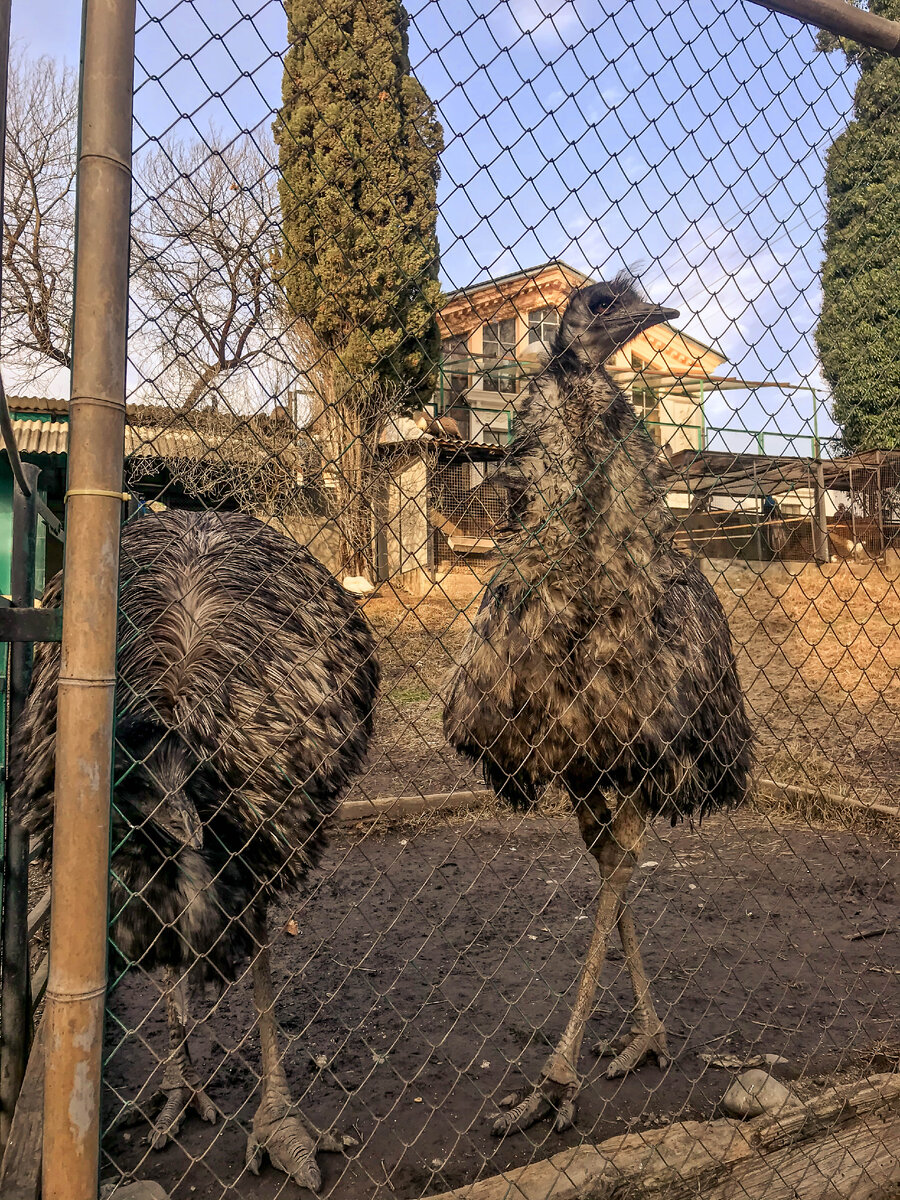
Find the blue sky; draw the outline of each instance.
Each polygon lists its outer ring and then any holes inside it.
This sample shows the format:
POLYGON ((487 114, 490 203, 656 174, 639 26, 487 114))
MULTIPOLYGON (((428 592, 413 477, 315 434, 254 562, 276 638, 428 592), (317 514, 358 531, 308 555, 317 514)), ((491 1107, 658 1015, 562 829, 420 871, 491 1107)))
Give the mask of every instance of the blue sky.
MULTIPOLYGON (((439 0, 410 0, 412 58, 417 74, 438 107, 446 138, 440 199, 443 277, 448 288, 557 257, 602 276, 625 264, 635 269, 652 296, 676 303, 688 331, 721 347, 733 372, 745 379, 820 383, 812 337, 818 306, 824 198, 822 185, 824 154, 850 115, 854 78, 841 57, 816 52, 813 31, 741 0, 439 0)), ((165 134, 252 129, 270 117, 279 102, 286 23, 278 0, 188 0, 139 6, 136 147, 165 134)), ((710 423, 811 431, 811 396, 761 391, 714 397, 707 412, 710 423)), ((48 53, 77 63, 81 6, 32 0, 13 6, 14 36, 35 54, 48 53)))

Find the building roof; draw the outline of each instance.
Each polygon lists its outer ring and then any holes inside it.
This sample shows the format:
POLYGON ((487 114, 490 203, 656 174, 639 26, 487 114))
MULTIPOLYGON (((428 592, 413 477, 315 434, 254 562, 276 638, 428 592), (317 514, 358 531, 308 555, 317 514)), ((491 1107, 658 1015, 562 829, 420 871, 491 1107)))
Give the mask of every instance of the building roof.
POLYGON ((670 485, 680 484, 696 496, 719 494, 755 496, 789 490, 796 486, 806 487, 811 484, 814 465, 812 460, 795 456, 774 456, 722 451, 697 450, 688 448, 674 453, 669 460, 670 485))
MULTIPOLYGON (((680 484, 694 495, 722 494, 752 496, 782 492, 797 487, 808 487, 813 485, 818 460, 796 456, 776 456, 720 451, 686 449, 672 454, 669 465, 671 483, 680 484)), ((900 451, 874 450, 836 459, 822 459, 822 466, 825 488, 838 491, 852 491, 853 471, 870 471, 886 467, 891 468, 891 474, 900 473, 900 451)), ((889 479, 883 486, 889 486, 889 479)))
MULTIPOLYGON (((202 432, 183 428, 165 428, 158 425, 125 425, 125 455, 131 459, 222 459, 266 462, 276 453, 282 453, 293 448, 286 446, 276 451, 261 436, 258 441, 247 433, 246 423, 240 423, 235 431, 202 432)), ((12 426, 19 452, 25 455, 53 458, 66 456, 67 451, 69 421, 43 421, 13 418, 12 426)), ((0 446, 0 454, 6 450, 0 446)))
MULTIPOLYGON (((20 454, 55 458, 66 456, 68 433, 68 421, 43 421, 14 418, 11 423, 20 454)), ((0 446, 0 453, 5 454, 5 447, 0 446)))
MULTIPOLYGON (((595 278, 559 259, 552 259, 536 266, 494 277, 484 277, 471 284, 447 293, 439 316, 449 333, 464 332, 474 318, 476 322, 494 318, 485 306, 491 301, 501 307, 520 304, 522 294, 543 275, 554 271, 564 279, 541 283, 541 295, 547 288, 547 294, 542 301, 561 308, 565 303, 572 286, 598 282, 595 278), (522 287, 518 289, 512 286, 520 283, 522 287), (453 328, 460 324, 462 329, 453 328)), ((691 344, 705 354, 711 354, 722 362, 727 360, 719 348, 703 341, 669 323, 661 323, 656 329, 662 330, 691 344)))
POLYGON ((7 398, 10 413, 28 413, 58 415, 67 415, 69 406, 67 400, 53 397, 25 396, 14 395, 7 398))
POLYGON ((490 276, 484 277, 464 287, 455 289, 445 294, 447 299, 461 296, 488 287, 500 285, 520 279, 532 278, 552 268, 558 268, 579 278, 585 282, 589 282, 593 277, 559 259, 552 259, 536 266, 515 271, 499 276, 490 276))

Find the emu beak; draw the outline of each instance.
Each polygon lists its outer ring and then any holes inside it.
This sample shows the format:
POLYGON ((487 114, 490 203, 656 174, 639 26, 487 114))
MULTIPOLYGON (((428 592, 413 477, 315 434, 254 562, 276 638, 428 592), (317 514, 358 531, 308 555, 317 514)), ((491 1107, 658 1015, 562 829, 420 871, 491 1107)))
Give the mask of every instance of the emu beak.
MULTIPOLYGON (((647 305, 646 318, 653 318, 652 324, 661 323, 676 319, 680 316, 680 311, 662 306, 651 304, 647 305)), ((651 322, 648 320, 648 327, 651 322)))
POLYGON ((622 336, 628 340, 645 330, 657 325, 675 319, 680 315, 678 310, 647 302, 637 306, 633 305, 620 316, 620 326, 623 332, 622 336))

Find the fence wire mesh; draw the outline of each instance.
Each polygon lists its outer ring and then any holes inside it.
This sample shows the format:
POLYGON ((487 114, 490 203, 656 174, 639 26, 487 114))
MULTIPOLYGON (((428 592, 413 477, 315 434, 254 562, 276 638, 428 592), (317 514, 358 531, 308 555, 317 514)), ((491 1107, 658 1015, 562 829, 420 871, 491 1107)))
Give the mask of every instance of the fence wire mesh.
MULTIPOLYGON (((592 1195, 618 1195, 675 1122, 715 1122, 735 1077, 759 1067, 790 1088, 788 1107, 755 1117, 756 1141, 734 1124, 706 1125, 706 1157, 675 1148, 643 1176, 648 1195, 812 1196, 839 1174, 870 1196, 897 1182, 897 1109, 876 1128, 856 1116, 860 1090, 891 1106, 900 1050, 896 896, 898 697, 897 205, 900 65, 740 1, 468 2, 176 0, 138 7, 126 482, 135 503, 123 540, 102 1183, 154 1178, 172 1197, 294 1194, 298 1183, 333 1197, 426 1197, 573 1152, 557 1169, 592 1195), (586 1164, 597 1146, 614 1165, 599 1183, 586 1164)), ((4 261, 5 350, 31 392, 68 363, 75 83, 61 66, 24 58, 13 74, 4 261)), ((48 739, 58 647, 40 646, 21 746, 31 757, 27 806, 36 836, 52 821, 48 739)), ((43 420, 28 452, 47 467, 59 462, 58 415, 18 402, 16 428, 43 420)), ((900 19, 898 3, 869 6, 900 19)))

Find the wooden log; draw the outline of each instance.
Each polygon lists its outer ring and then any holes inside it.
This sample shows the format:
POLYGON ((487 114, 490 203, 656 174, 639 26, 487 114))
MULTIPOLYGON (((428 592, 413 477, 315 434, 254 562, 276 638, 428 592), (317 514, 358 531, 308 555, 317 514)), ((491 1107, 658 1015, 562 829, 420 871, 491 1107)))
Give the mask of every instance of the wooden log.
POLYGON ((445 808, 464 809, 489 801, 494 794, 487 790, 480 790, 380 798, 342 802, 335 816, 340 822, 376 818, 383 815, 394 817, 408 816, 445 808))
POLYGON ((856 7, 845 0, 752 0, 757 4, 768 9, 829 31, 837 35, 894 55, 900 55, 900 23, 856 7))
POLYGON ((744 1122, 726 1118, 708 1122, 688 1121, 562 1151, 551 1158, 431 1198, 427 1200, 644 1200, 746 1200, 757 1197, 774 1200, 838 1200, 842 1197, 869 1200, 896 1194, 891 1188, 900 1184, 900 1074, 881 1074, 862 1081, 830 1089, 803 1107, 780 1116, 763 1116, 744 1122))
POLYGON ((41 1174, 41 1152, 43 1125, 44 1039, 45 1023, 42 1019, 29 1056, 21 1089, 14 1112, 8 1141, 0 1170, 0 1196, 5 1200, 37 1200, 40 1192, 41 1174))
POLYGON ((858 800, 811 785, 794 785, 786 784, 767 778, 760 778, 757 785, 767 790, 787 795, 797 799, 808 799, 820 796, 838 806, 843 806, 863 811, 877 812, 884 815, 895 816, 900 815, 900 807, 858 800))

